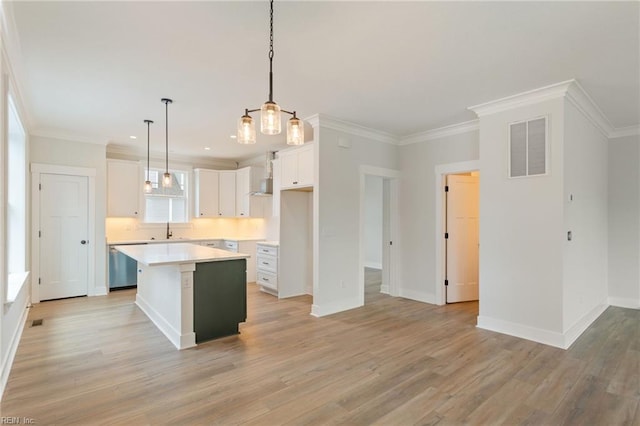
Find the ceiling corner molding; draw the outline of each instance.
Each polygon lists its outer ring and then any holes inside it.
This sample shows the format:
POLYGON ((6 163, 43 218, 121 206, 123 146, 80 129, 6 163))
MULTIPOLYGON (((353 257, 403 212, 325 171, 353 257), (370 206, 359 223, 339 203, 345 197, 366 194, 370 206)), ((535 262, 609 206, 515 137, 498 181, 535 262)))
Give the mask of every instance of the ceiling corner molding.
POLYGON ((62 132, 53 131, 37 130, 29 131, 29 136, 33 136, 58 140, 65 141, 83 143, 106 146, 108 145, 110 141, 106 139, 95 138, 84 136, 69 134, 62 132))
POLYGON ((639 125, 631 126, 620 128, 613 129, 609 134, 610 139, 626 137, 631 136, 640 136, 640 123, 639 125))
POLYGON ((468 107, 468 109, 476 113, 479 117, 524 106, 534 104, 543 101, 557 98, 564 97, 575 80, 571 79, 566 81, 561 82, 513 95, 492 101, 468 107))
POLYGON ((317 114, 305 120, 309 122, 314 128, 323 127, 342 132, 389 144, 398 145, 399 141, 398 137, 392 134, 345 121, 322 114, 317 114))
POLYGON ((573 84, 570 85, 567 91, 566 98, 571 103, 605 136, 609 138, 614 129, 610 122, 604 114, 593 100, 579 83, 579 82, 573 79, 573 84))
POLYGON ((401 138, 398 144, 399 146, 407 145, 434 140, 455 135, 471 132, 479 130, 479 119, 469 121, 420 132, 401 138))

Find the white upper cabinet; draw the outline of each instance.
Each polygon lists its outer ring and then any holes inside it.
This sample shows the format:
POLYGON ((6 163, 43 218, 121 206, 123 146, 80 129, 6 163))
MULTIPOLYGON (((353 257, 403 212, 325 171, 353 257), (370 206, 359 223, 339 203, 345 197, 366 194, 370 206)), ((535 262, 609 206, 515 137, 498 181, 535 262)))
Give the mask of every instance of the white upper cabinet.
POLYGON ((107 216, 112 217, 139 217, 139 205, 143 187, 140 177, 141 170, 138 162, 115 160, 107 160, 107 216))
POLYGON ((245 167, 236 171, 236 216, 241 217, 264 217, 264 197, 251 196, 252 193, 260 190, 260 183, 264 173, 264 169, 260 167, 245 167))
POLYGON ((309 143, 299 148, 279 152, 281 180, 280 183, 282 189, 288 189, 313 186, 314 162, 313 146, 309 143))
POLYGON ((195 204, 194 217, 220 217, 219 200, 219 172, 215 170, 199 169, 194 170, 195 183, 194 187, 195 199, 195 204))
POLYGON ((218 217, 236 217, 236 170, 230 171, 219 171, 219 208, 218 217))

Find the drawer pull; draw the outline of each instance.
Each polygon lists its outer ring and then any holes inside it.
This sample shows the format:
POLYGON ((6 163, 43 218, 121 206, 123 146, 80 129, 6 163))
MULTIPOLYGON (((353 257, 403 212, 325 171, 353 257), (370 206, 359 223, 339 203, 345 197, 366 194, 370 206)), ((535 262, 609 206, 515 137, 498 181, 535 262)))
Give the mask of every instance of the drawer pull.
POLYGON ((263 276, 263 280, 267 282, 270 280, 268 278, 264 278, 263 276))
POLYGON ((269 265, 269 263, 267 262, 262 262, 263 265, 269 265))

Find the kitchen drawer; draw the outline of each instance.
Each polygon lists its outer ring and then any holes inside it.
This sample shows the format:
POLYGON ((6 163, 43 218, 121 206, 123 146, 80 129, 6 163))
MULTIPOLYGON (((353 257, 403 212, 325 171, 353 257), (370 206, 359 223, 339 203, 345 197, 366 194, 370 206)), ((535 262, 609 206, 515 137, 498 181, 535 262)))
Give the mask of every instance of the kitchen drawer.
POLYGON ((265 287, 270 288, 277 291, 277 275, 262 271, 258 270, 257 275, 256 283, 265 287))
POLYGON ((257 254, 264 254, 272 256, 277 257, 278 253, 278 247, 266 246, 258 244, 257 249, 257 254))
POLYGON ((264 271, 268 272, 277 273, 278 271, 277 262, 278 262, 276 257, 261 254, 257 254, 257 267, 258 271, 264 271))
POLYGON ((226 240, 224 242, 224 249, 230 251, 234 252, 238 252, 238 241, 226 240))
POLYGON ((200 244, 203 246, 215 248, 222 248, 222 241, 220 240, 212 240, 208 241, 202 241, 200 244))

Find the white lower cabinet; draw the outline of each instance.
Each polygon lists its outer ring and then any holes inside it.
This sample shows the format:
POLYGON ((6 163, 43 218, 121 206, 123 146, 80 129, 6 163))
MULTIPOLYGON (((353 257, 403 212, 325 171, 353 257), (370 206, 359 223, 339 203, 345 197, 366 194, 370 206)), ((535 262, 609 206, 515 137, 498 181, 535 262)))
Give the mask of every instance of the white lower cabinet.
POLYGON ((278 296, 278 246, 273 244, 257 243, 256 248, 257 253, 256 258, 257 273, 256 274, 256 282, 259 286, 262 291, 278 296))
POLYGON ((208 240, 206 241, 202 241, 201 240, 200 245, 213 248, 224 249, 223 244, 224 240, 208 240))

